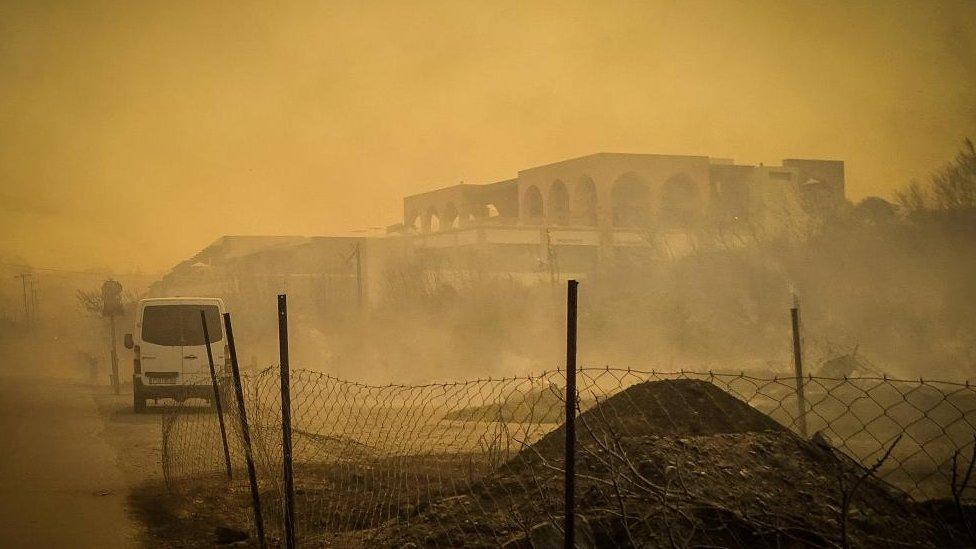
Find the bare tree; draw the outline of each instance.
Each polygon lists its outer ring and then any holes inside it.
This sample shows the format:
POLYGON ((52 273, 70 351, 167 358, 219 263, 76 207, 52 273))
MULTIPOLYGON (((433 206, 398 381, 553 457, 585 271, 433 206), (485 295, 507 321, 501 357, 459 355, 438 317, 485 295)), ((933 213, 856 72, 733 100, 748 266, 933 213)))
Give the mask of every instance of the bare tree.
POLYGON ((976 208, 976 147, 971 139, 967 138, 954 159, 939 170, 926 185, 914 180, 903 189, 895 193, 896 202, 906 214, 913 215, 930 211, 948 211, 971 210, 976 208))
MULTIPOLYGON (((76 299, 80 307, 85 311, 94 315, 101 315, 103 308, 103 299, 100 290, 82 290, 80 289, 76 291, 76 299)), ((123 310, 128 310, 140 299, 134 292, 126 291, 121 298, 123 310)))
POLYGON ((972 209, 976 207, 976 150, 972 141, 967 138, 953 162, 942 169, 933 177, 931 186, 937 208, 948 211, 972 209))
POLYGON ((869 478, 875 474, 888 459, 895 447, 900 441, 903 435, 898 435, 880 458, 870 467, 857 474, 853 483, 849 484, 845 481, 845 473, 846 467, 844 461, 848 459, 847 456, 839 457, 833 448, 827 448, 837 465, 837 476, 841 498, 841 505, 839 513, 841 544, 844 548, 850 548, 850 543, 848 529, 850 507, 858 490, 865 482, 869 478))

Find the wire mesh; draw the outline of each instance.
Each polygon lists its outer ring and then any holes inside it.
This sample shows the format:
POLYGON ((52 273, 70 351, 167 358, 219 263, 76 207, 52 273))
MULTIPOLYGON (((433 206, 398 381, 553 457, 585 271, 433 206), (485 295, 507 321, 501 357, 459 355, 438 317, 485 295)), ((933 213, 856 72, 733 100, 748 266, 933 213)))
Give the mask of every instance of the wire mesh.
MULTIPOLYGON (((976 420, 976 390, 966 384, 884 378, 805 378, 809 441, 798 436, 800 418, 795 379, 712 372, 669 372, 605 367, 578 369, 577 539, 595 546, 843 546, 851 544, 967 545, 965 513, 972 495, 965 469, 972 455, 976 420)), ((302 545, 544 547, 562 540, 564 373, 557 369, 532 376, 420 385, 365 385, 306 370, 291 371, 296 525, 302 545)), ((222 523, 253 531, 236 406, 225 405, 234 479, 227 480, 216 417, 211 409, 179 406, 163 416, 163 468, 170 489, 222 523)), ((281 415, 278 371, 271 368, 242 378, 266 525, 272 545, 282 536, 281 415)))

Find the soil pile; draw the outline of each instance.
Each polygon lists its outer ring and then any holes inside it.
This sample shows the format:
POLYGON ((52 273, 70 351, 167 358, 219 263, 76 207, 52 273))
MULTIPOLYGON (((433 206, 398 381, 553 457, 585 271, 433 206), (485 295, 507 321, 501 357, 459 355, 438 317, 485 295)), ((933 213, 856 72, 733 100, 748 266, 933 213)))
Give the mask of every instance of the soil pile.
MULTIPOLYGON (((608 399, 601 401, 581 414, 577 420, 577 439, 614 437, 714 435, 762 431, 786 431, 784 427, 768 416, 706 381, 689 379, 676 379, 640 383, 630 387, 608 399)), ((534 445, 534 450, 548 456, 561 459, 564 445, 565 431, 561 425, 534 445)))
MULTIPOLYGON (((860 484, 845 515, 843 497, 866 471, 828 445, 804 441, 755 409, 705 381, 671 380, 638 384, 592 407, 578 417, 577 472, 578 535, 584 546, 610 547, 709 546, 736 547, 831 547, 843 545, 844 536, 853 546, 967 546, 968 538, 899 491, 870 476, 860 484)), ((563 435, 562 426, 466 490, 434 499, 410 516, 365 534, 369 545, 402 546, 537 547, 559 540, 540 539, 539 532, 557 532, 544 523, 562 525, 563 435)))

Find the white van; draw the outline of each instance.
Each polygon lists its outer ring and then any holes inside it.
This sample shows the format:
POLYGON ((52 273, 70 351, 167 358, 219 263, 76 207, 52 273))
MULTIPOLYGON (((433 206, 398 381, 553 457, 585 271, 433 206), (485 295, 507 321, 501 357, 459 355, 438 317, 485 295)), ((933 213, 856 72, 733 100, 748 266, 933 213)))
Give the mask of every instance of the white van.
POLYGON ((221 298, 155 298, 141 300, 138 305, 134 333, 125 335, 125 346, 133 350, 133 386, 134 410, 139 413, 145 410, 147 400, 171 398, 181 402, 188 398, 213 399, 213 392, 203 328, 200 312, 204 311, 215 368, 218 378, 230 372, 228 351, 224 338, 222 319, 225 308, 221 298))

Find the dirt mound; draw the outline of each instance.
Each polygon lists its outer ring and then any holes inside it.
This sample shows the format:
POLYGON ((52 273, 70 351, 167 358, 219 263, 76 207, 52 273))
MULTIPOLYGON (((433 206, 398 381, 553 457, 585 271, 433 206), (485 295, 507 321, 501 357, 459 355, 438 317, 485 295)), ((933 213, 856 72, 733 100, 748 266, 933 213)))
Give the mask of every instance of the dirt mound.
POLYGON ((625 436, 654 435, 701 435, 724 434, 772 430, 784 430, 782 426, 767 416, 709 382, 690 379, 677 379, 646 382, 632 386, 586 411, 580 421, 593 420, 612 428, 619 434, 625 436))
MULTIPOLYGON (((600 400, 588 394, 580 394, 580 406, 585 410, 584 419, 593 416, 617 431, 631 436, 655 434, 689 435, 746 432, 783 428, 767 416, 709 383, 701 380, 677 379, 645 382, 630 387, 608 399, 600 400)), ((445 419, 464 421, 489 421, 561 423, 565 417, 564 387, 550 386, 512 396, 503 402, 462 408, 445 415, 445 419)))
MULTIPOLYGON (((872 477, 860 481, 866 470, 826 444, 803 440, 768 417, 705 381, 671 380, 638 384, 587 410, 578 418, 577 489, 578 512, 590 547, 720 546, 725 547, 831 547, 843 545, 844 536, 854 546, 958 546, 967 539, 960 532, 947 530, 943 522, 929 510, 915 504, 905 494, 872 477), (842 512, 845 488, 860 486, 843 521, 842 512)), ((381 546, 425 545, 487 547, 532 548, 545 523, 560 524, 562 509, 563 430, 562 426, 459 494, 433 499, 409 518, 367 533, 370 544, 381 546)))
MULTIPOLYGON (((650 381, 634 385, 606 400, 600 401, 582 413, 577 420, 577 440, 590 438, 649 436, 685 436, 726 434, 765 431, 785 431, 784 427, 768 416, 706 381, 689 379, 650 381)), ((547 456, 562 451, 566 432, 562 426, 543 437, 533 448, 547 456)))

